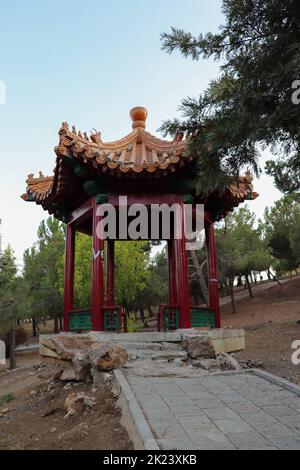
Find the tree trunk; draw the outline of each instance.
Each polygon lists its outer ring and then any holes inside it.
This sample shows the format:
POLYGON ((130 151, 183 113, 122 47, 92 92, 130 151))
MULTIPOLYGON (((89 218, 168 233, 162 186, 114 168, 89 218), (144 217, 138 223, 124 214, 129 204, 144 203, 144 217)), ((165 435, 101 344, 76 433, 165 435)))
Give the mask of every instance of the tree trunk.
POLYGON ((232 313, 235 314, 236 314, 235 300, 234 295, 234 281, 230 281, 230 295, 231 299, 232 313))
POLYGON ((33 337, 36 337, 37 335, 37 323, 35 318, 32 318, 32 333, 33 337))
POLYGON ((189 256, 191 260, 192 265, 194 268, 197 274, 197 276, 202 293, 203 298, 205 301, 208 306, 209 301, 209 297, 208 288, 203 273, 203 269, 207 261, 208 260, 205 260, 200 264, 195 250, 190 250, 189 252, 189 256))
POLYGON ((14 328, 10 330, 9 335, 9 354, 10 368, 11 370, 16 368, 15 349, 15 328, 14 328))
POLYGON ((149 317, 152 318, 154 317, 154 313, 152 308, 153 307, 149 306, 146 308, 148 309, 149 317))
POLYGON ((59 328, 61 332, 63 329, 63 317, 61 313, 59 316, 59 328))
POLYGON ((249 275, 246 275, 246 282, 249 292, 250 299, 251 298, 253 298, 253 295, 251 285, 249 279, 249 275))
POLYGON ((147 321, 145 319, 145 315, 143 306, 141 306, 139 307, 140 317, 142 322, 145 327, 147 326, 147 321))
POLYGON ((269 269, 267 270, 269 281, 271 281, 272 280, 277 282, 278 285, 281 286, 281 284, 277 277, 277 276, 272 275, 271 271, 269 269))
POLYGON ((54 332, 55 334, 59 332, 58 323, 58 316, 56 312, 54 315, 54 332))

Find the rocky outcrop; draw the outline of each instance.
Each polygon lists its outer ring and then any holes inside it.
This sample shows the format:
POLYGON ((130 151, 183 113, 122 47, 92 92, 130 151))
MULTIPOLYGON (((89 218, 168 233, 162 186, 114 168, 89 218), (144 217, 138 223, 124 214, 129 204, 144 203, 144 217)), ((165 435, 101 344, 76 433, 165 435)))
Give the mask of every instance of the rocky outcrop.
POLYGON ((40 348, 48 350, 47 352, 50 352, 49 356, 56 358, 60 360, 71 361, 75 355, 79 352, 86 352, 90 351, 95 343, 89 335, 56 335, 58 336, 46 337, 42 337, 40 341, 40 348))
POLYGON ((93 350, 90 354, 90 362, 92 367, 98 370, 105 371, 110 371, 121 366, 126 363, 128 359, 128 355, 126 351, 122 346, 118 345, 113 345, 109 343, 106 343, 93 350))
POLYGON ((61 373, 56 375, 56 379, 60 378, 63 381, 86 381, 91 375, 91 369, 95 369, 99 371, 110 371, 123 365, 128 360, 128 356, 127 352, 123 346, 117 343, 104 342, 96 341, 91 335, 57 335, 57 336, 41 338, 40 345, 42 352, 47 350, 47 356, 49 356, 58 363, 62 365, 61 373))
POLYGON ((215 358, 215 351, 211 340, 209 336, 207 331, 199 331, 193 330, 195 331, 189 331, 183 334, 183 343, 190 358, 194 359, 201 358, 215 358))
POLYGON ((73 368, 76 382, 77 381, 85 381, 90 375, 91 364, 90 361, 90 353, 88 352, 76 352, 72 360, 73 368))
POLYGON ((221 353, 217 355, 217 361, 218 363, 220 368, 224 370, 231 370, 240 371, 241 367, 238 361, 231 355, 227 353, 221 353))

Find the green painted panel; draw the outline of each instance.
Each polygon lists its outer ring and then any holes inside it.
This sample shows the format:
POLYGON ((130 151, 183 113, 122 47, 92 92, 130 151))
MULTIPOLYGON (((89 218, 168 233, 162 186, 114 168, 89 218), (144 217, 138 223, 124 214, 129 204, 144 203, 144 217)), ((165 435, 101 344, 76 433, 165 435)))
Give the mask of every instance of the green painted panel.
POLYGON ((173 330, 175 330, 179 328, 179 308, 173 307, 168 307, 164 308, 164 318, 166 329, 166 331, 173 330))
POLYGON ((92 314, 89 310, 85 312, 78 312, 70 313, 69 316, 69 331, 71 331, 92 330, 92 314))
POLYGON ((199 308, 191 308, 191 326, 194 327, 215 327, 216 320, 216 316, 215 311, 211 309, 199 308))
POLYGON ((118 315, 118 308, 114 308, 116 309, 104 309, 104 330, 107 331, 113 331, 118 332, 119 328, 118 315))

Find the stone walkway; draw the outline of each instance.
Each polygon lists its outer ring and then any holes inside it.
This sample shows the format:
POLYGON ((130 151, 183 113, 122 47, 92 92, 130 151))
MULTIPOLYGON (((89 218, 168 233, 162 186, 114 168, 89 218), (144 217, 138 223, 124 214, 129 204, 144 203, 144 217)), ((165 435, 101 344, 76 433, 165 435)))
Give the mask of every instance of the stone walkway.
POLYGON ((300 449, 300 397, 293 393, 254 374, 216 375, 211 375, 195 378, 157 377, 144 377, 135 375, 133 370, 127 373, 127 379, 138 400, 153 433, 161 449, 181 450, 246 449, 300 449))

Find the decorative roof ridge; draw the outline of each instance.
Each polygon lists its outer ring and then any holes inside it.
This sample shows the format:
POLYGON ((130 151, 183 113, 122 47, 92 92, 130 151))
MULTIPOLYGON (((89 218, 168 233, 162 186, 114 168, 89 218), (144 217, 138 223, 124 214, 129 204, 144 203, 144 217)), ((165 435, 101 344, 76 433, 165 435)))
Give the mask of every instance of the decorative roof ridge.
POLYGON ((163 151, 167 149, 175 149, 179 151, 185 150, 187 141, 179 138, 176 138, 170 141, 159 138, 147 131, 142 127, 136 127, 128 134, 121 138, 114 141, 103 142, 101 138, 101 133, 94 130, 89 139, 89 137, 85 131, 83 135, 80 131, 77 133, 75 126, 72 126, 72 131, 70 131, 69 126, 65 121, 59 131, 60 140, 59 145, 55 148, 55 152, 59 151, 61 146, 69 147, 77 143, 79 145, 101 150, 115 150, 119 148, 125 147, 135 142, 139 143, 143 142, 147 145, 159 151, 163 151))
POLYGON ((35 177, 33 173, 29 174, 27 178, 26 182, 28 185, 40 182, 52 181, 53 179, 53 175, 51 176, 44 176, 42 172, 40 170, 39 175, 39 177, 35 177))

